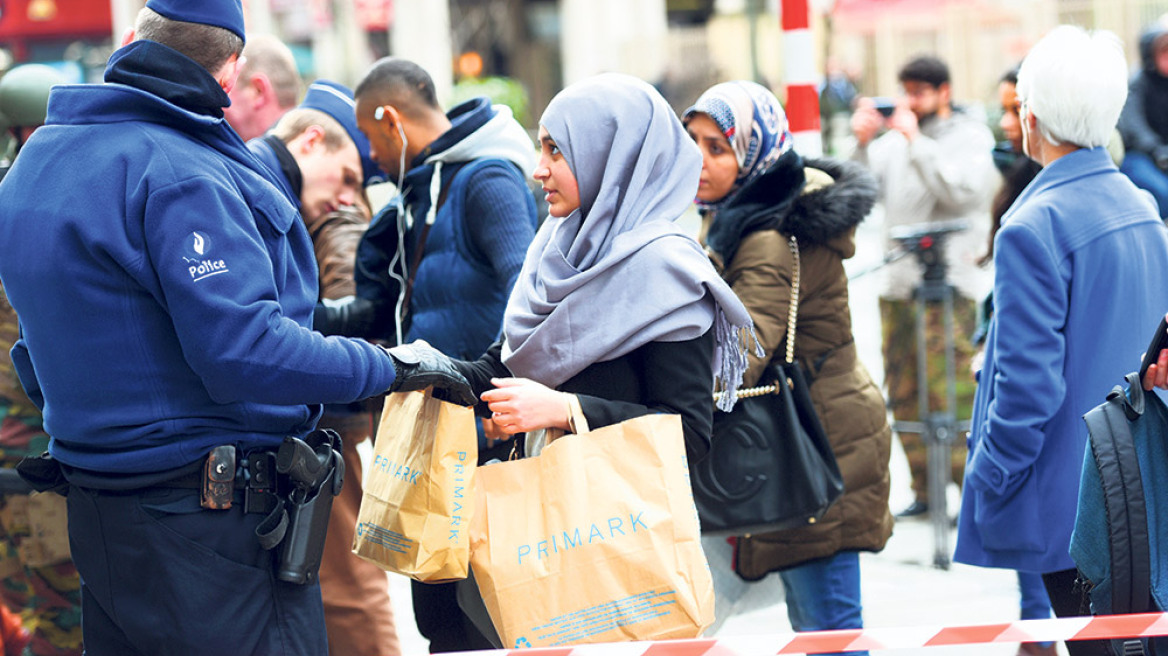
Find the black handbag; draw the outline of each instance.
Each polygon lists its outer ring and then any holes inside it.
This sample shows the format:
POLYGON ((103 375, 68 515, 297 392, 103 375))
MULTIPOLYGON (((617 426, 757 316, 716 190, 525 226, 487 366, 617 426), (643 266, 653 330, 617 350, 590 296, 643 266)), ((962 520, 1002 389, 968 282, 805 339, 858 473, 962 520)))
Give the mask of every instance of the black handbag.
POLYGON ((762 386, 738 391, 739 400, 729 414, 715 409, 711 445, 708 455, 694 466, 691 478, 702 531, 706 535, 741 535, 794 528, 816 523, 843 492, 842 477, 823 428, 811 400, 804 370, 793 358, 799 298, 799 251, 796 239, 792 236, 789 243, 794 257, 794 266, 786 345, 786 361, 769 364, 760 382, 762 386))

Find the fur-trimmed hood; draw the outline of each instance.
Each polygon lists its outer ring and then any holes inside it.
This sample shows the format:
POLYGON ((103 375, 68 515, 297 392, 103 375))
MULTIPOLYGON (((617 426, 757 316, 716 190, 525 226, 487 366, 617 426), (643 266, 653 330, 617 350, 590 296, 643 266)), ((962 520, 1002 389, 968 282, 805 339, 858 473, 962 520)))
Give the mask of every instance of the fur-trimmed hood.
POLYGON ((844 258, 850 257, 854 249, 850 233, 870 212, 877 199, 877 184, 873 176, 860 164, 831 158, 819 158, 804 160, 792 152, 785 155, 768 171, 739 191, 730 203, 715 213, 708 238, 709 247, 726 263, 732 259, 743 238, 757 230, 774 229, 794 236, 804 245, 824 245, 838 250, 844 258), (846 238, 847 243, 838 243, 840 237, 846 238))
POLYGON ((808 184, 787 213, 779 227, 779 231, 796 236, 802 244, 828 244, 843 234, 848 233, 866 218, 875 204, 878 192, 876 180, 863 166, 857 163, 826 158, 807 160, 806 168, 821 171, 833 180, 830 184, 813 188, 813 179, 808 175, 808 184))

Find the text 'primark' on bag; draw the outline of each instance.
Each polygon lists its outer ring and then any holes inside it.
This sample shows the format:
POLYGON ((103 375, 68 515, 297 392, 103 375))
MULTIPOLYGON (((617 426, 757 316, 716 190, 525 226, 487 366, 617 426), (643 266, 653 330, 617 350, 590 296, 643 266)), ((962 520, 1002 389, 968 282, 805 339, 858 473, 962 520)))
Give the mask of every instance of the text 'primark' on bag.
MULTIPOLYGON (((602 530, 603 524, 593 523, 585 527, 579 527, 570 533, 566 530, 562 532, 562 539, 557 543, 557 535, 553 534, 549 540, 541 540, 532 544, 522 544, 518 546, 518 564, 522 564, 524 556, 531 556, 533 545, 535 549, 536 560, 541 560, 549 557, 549 543, 553 554, 592 543, 597 540, 615 539, 618 533, 622 536, 626 535, 624 518, 620 516, 607 518, 608 539, 602 530), (582 535, 582 530, 588 530, 586 542, 582 535)), ((630 512, 628 520, 628 526, 632 533, 636 533, 639 526, 648 531, 648 527, 641 519, 643 511, 634 515, 630 512)))
MULTIPOLYGON (((453 499, 464 499, 467 452, 463 451, 457 451, 458 462, 453 466, 454 482, 453 499)), ((464 506, 460 501, 453 501, 453 513, 450 519, 450 529, 448 537, 449 541, 459 541, 463 517, 461 513, 464 506)))
MULTIPOLYGON (((374 455, 373 468, 388 473, 396 480, 403 480, 412 485, 417 485, 420 471, 392 461, 380 455, 374 455)), ((454 473, 461 476, 465 474, 465 463, 468 453, 459 451, 458 454, 459 462, 455 467, 454 473)), ((462 488, 457 488, 455 498, 462 498, 462 488)), ((455 481, 462 482, 464 481, 460 478, 455 481)))
POLYGON ((375 455, 373 463, 373 468, 388 473, 396 480, 403 480, 414 486, 418 483, 417 478, 421 472, 416 469, 411 469, 410 467, 393 462, 380 455, 375 455))

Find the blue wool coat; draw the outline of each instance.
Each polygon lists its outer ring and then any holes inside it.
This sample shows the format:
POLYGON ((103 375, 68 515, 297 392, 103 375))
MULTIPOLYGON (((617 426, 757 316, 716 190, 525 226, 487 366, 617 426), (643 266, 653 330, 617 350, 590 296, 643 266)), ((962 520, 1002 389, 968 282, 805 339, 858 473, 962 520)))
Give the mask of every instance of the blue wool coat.
POLYGON ((68 465, 107 474, 139 474, 169 470, 194 462, 216 444, 235 444, 245 448, 278 445, 286 435, 303 435, 315 426, 322 402, 352 402, 384 391, 394 380, 393 362, 384 351, 363 341, 324 337, 308 329, 317 295, 317 273, 310 239, 292 204, 221 116, 229 100, 212 77, 194 61, 160 44, 141 40, 116 52, 106 71, 107 84, 56 87, 50 97, 47 124, 33 135, 0 188, 0 277, 21 322, 24 335, 11 354, 26 391, 42 405, 53 456, 68 465))
POLYGON ((1014 203, 995 239, 995 310, 988 333, 985 358, 974 405, 955 557, 956 562, 1044 573, 1075 567, 1068 553, 1087 434, 1082 414, 1101 402, 1126 373, 1138 367, 1140 353, 1168 308, 1168 234, 1152 201, 1116 169, 1104 148, 1071 152, 1044 168, 1014 203))

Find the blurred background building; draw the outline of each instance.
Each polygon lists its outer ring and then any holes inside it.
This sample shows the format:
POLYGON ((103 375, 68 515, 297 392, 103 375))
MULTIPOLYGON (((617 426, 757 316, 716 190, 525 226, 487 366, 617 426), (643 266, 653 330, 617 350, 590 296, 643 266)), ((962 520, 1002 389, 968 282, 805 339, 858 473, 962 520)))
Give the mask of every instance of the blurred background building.
MULTIPOLYGON (((244 0, 250 31, 274 33, 291 45, 306 78, 323 76, 354 84, 371 61, 390 53, 419 61, 434 75, 446 103, 483 92, 513 106, 523 122, 531 128, 547 102, 564 84, 603 71, 629 72, 657 85, 676 107, 683 108, 711 83, 732 78, 752 78, 783 94, 783 34, 780 24, 781 0, 244 0)), ((1137 62, 1136 44, 1141 29, 1168 10, 1168 0, 808 0, 812 15, 815 69, 841 71, 864 95, 896 95, 896 68, 910 55, 932 51, 948 61, 953 69, 954 96, 961 101, 992 106, 997 80, 1048 28, 1063 22, 1113 30, 1125 40, 1131 62, 1137 62)), ((99 80, 106 59, 145 0, 0 0, 0 71, 20 62, 49 62, 76 80, 99 80)))

